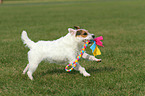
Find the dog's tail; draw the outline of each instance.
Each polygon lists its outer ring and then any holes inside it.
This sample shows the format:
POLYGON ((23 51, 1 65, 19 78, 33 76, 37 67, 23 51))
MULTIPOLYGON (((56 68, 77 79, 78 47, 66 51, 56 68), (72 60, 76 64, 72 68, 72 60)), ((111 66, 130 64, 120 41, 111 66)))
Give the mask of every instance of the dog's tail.
POLYGON ((35 44, 35 42, 34 42, 28 38, 26 31, 23 31, 21 37, 21 38, 24 43, 25 44, 27 44, 25 45, 31 49, 35 44))

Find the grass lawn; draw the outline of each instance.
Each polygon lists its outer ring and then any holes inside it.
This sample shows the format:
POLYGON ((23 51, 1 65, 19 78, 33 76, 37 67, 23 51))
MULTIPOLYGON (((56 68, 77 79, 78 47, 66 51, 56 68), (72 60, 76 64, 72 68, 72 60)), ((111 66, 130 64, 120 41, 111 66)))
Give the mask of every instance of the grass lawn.
MULTIPOLYGON (((0 95, 3 96, 20 96, 18 95, 26 96, 30 95, 35 96, 54 96, 52 95, 61 96, 145 96, 145 0, 87 0, 86 1, 80 0, 79 1, 73 0, 55 0, 57 1, 49 0, 44 0, 41 2, 38 0, 29 2, 28 0, 21 2, 10 2, 13 0, 7 0, 2 4, 0 6, 0 95), (23 75, 22 72, 28 62, 27 57, 27 52, 30 50, 24 46, 21 40, 21 34, 22 30, 26 30, 28 32, 28 36, 34 41, 43 40, 53 40, 58 38, 67 34, 67 28, 75 26, 73 25, 78 25, 83 28, 89 30, 90 33, 94 33, 96 36, 103 36, 104 38, 103 43, 105 47, 104 48, 100 47, 102 55, 97 57, 102 59, 101 63, 92 62, 81 59, 79 62, 91 75, 91 77, 84 77, 78 72, 74 71, 67 73, 64 69, 66 65, 49 64, 49 62, 41 62, 41 63, 36 71, 33 75, 34 77, 34 81, 30 80, 27 75, 23 75)), ((88 47, 87 52, 92 54, 90 49, 88 47)))

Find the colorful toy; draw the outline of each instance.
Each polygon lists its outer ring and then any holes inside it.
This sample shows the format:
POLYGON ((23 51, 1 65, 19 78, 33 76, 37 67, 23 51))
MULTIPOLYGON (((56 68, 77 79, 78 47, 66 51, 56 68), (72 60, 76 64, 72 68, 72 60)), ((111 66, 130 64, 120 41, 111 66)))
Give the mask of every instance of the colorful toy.
MULTIPOLYGON (((85 51, 86 48, 90 41, 88 41, 90 40, 86 41, 81 50, 78 56, 77 57, 77 58, 73 63, 69 64, 65 67, 65 70, 68 72, 72 71, 76 66, 78 61, 79 61, 85 51), (69 66, 72 66, 72 68, 68 69, 69 66)), ((92 50, 92 52, 94 56, 101 55, 101 53, 97 45, 104 47, 102 42, 99 40, 103 40, 103 37, 101 36, 99 37, 98 37, 93 40, 94 44, 90 47, 92 50)))
POLYGON ((94 56, 101 55, 101 53, 97 45, 104 47, 102 42, 99 40, 103 40, 103 37, 101 36, 96 38, 95 38, 93 42, 95 43, 89 48, 91 49, 94 56))

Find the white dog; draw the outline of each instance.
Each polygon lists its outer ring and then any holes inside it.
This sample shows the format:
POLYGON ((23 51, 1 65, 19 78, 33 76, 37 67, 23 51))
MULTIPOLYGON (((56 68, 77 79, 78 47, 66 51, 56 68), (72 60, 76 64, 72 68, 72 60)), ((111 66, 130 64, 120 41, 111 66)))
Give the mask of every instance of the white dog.
MULTIPOLYGON (((87 30, 83 29, 81 29, 77 26, 75 26, 75 29, 69 28, 68 29, 69 33, 65 36, 53 41, 39 41, 36 43, 30 40, 27 35, 26 31, 23 31, 21 37, 25 45, 30 48, 30 51, 28 53, 28 57, 29 65, 28 63, 25 69, 24 68, 23 74, 25 74, 27 70, 28 70, 27 74, 30 79, 33 80, 33 76, 32 75, 33 73, 36 69, 41 61, 46 59, 47 60, 51 63, 53 62, 54 63, 69 64, 75 61, 77 56, 81 49, 83 45, 86 40, 91 40, 95 38, 94 34, 90 34, 87 30)), ((84 75, 85 76, 90 76, 90 74, 86 72, 85 68, 81 67, 78 63, 75 69, 75 70, 80 71, 80 73, 84 75)), ((82 57, 86 59, 92 60, 95 61, 101 61, 101 59, 98 59, 93 56, 89 55, 86 53, 84 53, 82 57)))

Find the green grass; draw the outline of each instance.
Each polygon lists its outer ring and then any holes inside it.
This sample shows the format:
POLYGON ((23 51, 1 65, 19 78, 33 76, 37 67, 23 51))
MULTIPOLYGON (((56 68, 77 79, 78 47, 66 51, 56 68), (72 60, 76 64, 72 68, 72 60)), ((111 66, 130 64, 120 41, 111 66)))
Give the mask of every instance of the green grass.
MULTIPOLYGON (((43 96, 50 96, 54 95, 59 96, 144 96, 145 92, 145 0, 109 0, 83 1, 81 0, 78 2, 72 0, 66 1, 55 1, 51 2, 51 4, 49 0, 45 3, 36 3, 38 2, 31 3, 29 2, 24 4, 22 3, 4 3, 0 5, 0 96, 18 96, 20 95, 25 96, 29 95, 36 96, 42 95, 43 96), (102 59, 102 63, 98 63, 84 60, 79 61, 82 66, 91 74, 91 77, 83 77, 79 72, 73 71, 69 73, 64 71, 65 65, 50 64, 47 62, 41 62, 37 70, 33 75, 35 80, 31 81, 26 75, 22 75, 22 72, 28 62, 27 59, 27 53, 29 49, 25 48, 20 38, 22 30, 26 30, 30 38, 35 41, 42 40, 53 40, 58 38, 67 34, 67 28, 75 26, 73 25, 78 25, 86 29, 91 33, 93 33, 97 36, 103 36, 104 38, 103 43, 105 47, 103 48, 100 47, 102 55, 97 57, 102 59)), ((91 54, 91 49, 90 51, 88 47, 87 52, 91 54)))

